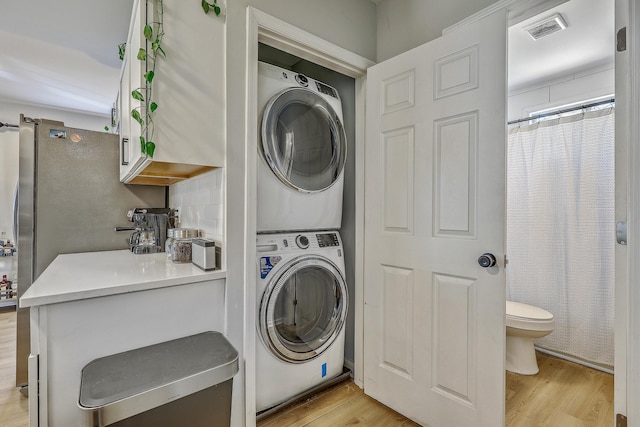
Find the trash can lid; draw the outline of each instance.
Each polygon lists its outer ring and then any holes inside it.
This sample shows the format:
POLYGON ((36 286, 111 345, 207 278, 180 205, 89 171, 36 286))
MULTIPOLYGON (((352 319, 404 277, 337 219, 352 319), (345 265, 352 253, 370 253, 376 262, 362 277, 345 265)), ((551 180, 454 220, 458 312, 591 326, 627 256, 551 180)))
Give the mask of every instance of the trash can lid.
POLYGON ((233 377, 238 371, 238 353, 235 349, 221 333, 210 331, 95 359, 82 368, 79 404, 80 409, 93 410, 108 406, 121 405, 131 408, 138 408, 137 413, 188 395, 223 382, 233 377))

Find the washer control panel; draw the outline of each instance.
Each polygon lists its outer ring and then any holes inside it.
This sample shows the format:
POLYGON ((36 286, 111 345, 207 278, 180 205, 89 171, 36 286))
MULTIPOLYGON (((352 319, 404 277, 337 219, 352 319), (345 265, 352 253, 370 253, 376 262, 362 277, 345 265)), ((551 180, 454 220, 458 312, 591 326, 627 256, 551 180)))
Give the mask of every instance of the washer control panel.
POLYGON ((340 246, 340 242, 339 241, 336 233, 325 233, 321 234, 316 234, 316 237, 318 242, 318 246, 322 248, 323 247, 331 247, 340 246))
POLYGON ((342 243, 338 232, 332 231, 324 231, 320 232, 293 232, 290 234, 259 234, 257 237, 257 252, 262 253, 270 252, 277 253, 286 253, 307 250, 311 251, 319 249, 332 250, 341 250, 342 243))

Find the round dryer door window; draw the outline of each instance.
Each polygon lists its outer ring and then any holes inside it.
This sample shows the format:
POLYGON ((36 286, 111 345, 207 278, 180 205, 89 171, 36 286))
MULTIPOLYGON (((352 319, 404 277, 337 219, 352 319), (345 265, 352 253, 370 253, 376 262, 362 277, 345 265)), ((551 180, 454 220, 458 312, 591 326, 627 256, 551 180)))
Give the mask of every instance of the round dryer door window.
POLYGON ((262 154, 276 176, 284 183, 294 189, 304 192, 318 192, 327 189, 337 181, 343 171, 346 159, 346 137, 343 125, 334 108, 321 96, 307 89, 301 88, 289 88, 273 97, 266 106, 262 121, 262 154))
POLYGON ((342 330, 347 312, 347 291, 343 277, 335 265, 328 260, 315 256, 303 256, 292 261, 269 283, 262 298, 259 315, 259 326, 263 341, 275 356, 287 362, 300 363, 314 358, 329 348, 342 330))

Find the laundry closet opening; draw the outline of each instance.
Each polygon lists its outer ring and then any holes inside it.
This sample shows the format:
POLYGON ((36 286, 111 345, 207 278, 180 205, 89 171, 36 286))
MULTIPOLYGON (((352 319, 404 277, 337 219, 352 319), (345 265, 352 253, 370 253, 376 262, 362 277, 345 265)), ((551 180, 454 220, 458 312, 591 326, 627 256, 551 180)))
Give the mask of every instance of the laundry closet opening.
MULTIPOLYGON (((356 202, 355 167, 356 91, 354 79, 291 54, 261 43, 258 43, 258 61, 265 63, 301 74, 308 78, 316 80, 334 88, 339 94, 342 105, 342 118, 346 144, 346 158, 343 171, 343 190, 341 226, 338 231, 341 238, 345 265, 345 280, 349 296, 345 330, 344 363, 348 368, 353 369, 354 351, 355 253, 355 206, 356 202)), ((262 136, 261 123, 263 119, 263 107, 259 101, 258 122, 258 144, 262 144, 262 136)), ((265 162, 263 155, 259 153, 257 163, 265 162)), ((258 304, 263 295, 258 294, 258 304)))

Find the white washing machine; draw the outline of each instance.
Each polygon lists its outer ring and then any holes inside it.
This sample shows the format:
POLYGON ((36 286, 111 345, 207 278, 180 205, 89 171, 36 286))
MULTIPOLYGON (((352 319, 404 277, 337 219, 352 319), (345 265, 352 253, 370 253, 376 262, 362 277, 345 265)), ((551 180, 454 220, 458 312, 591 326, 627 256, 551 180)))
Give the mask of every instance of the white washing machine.
POLYGON ((257 283, 256 401, 256 408, 259 412, 277 405, 343 373, 345 332, 344 328, 348 304, 348 293, 345 281, 344 257, 341 239, 337 231, 272 234, 257 235, 258 278, 257 283))
POLYGON ((279 231, 337 229, 341 228, 344 170, 347 152, 347 144, 343 121, 341 101, 337 90, 328 85, 294 72, 259 61, 258 66, 259 150, 261 158, 258 162, 257 205, 257 232, 274 232, 279 231))

